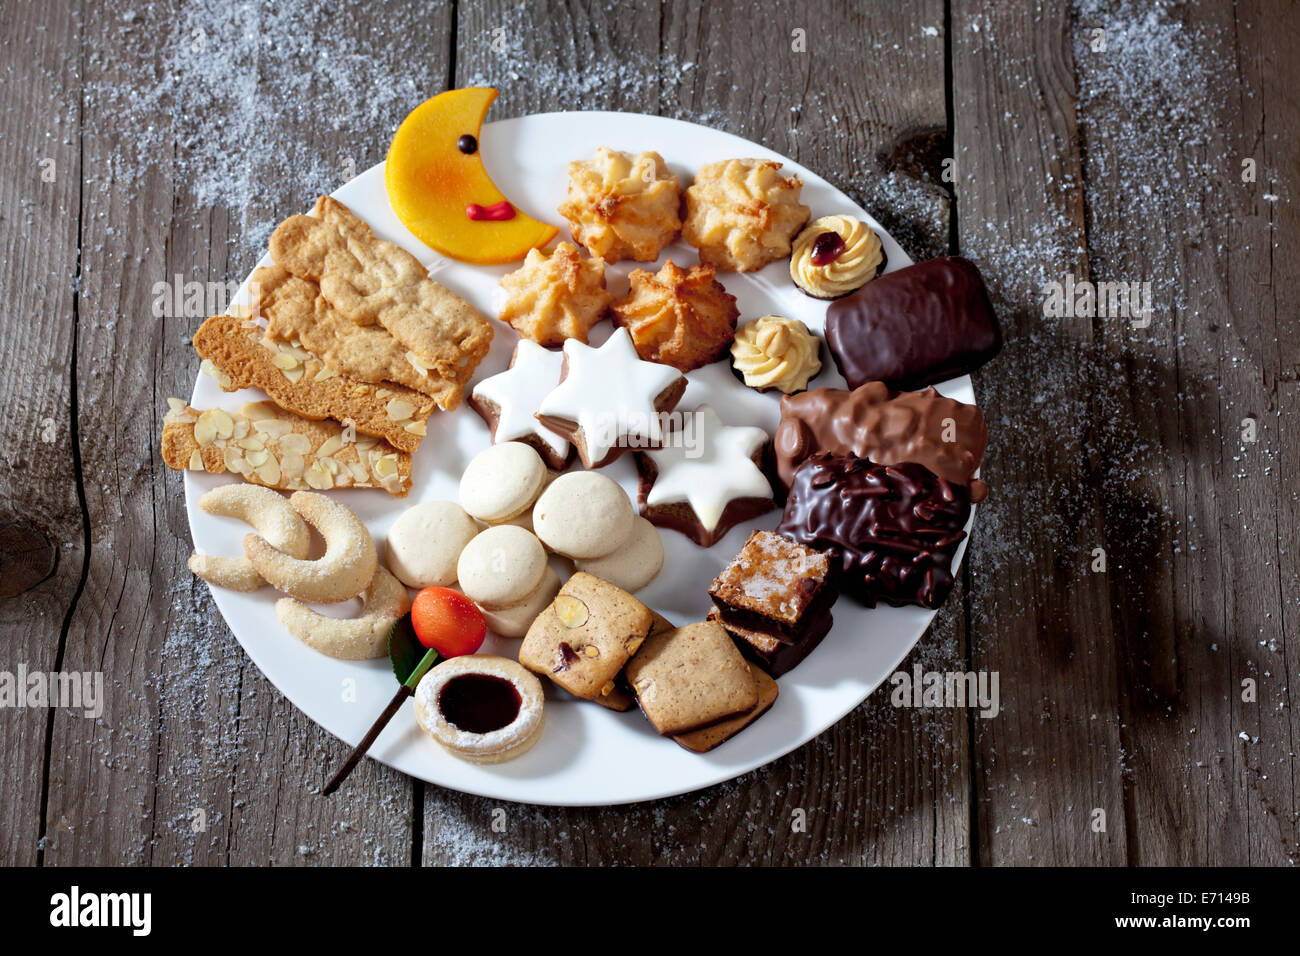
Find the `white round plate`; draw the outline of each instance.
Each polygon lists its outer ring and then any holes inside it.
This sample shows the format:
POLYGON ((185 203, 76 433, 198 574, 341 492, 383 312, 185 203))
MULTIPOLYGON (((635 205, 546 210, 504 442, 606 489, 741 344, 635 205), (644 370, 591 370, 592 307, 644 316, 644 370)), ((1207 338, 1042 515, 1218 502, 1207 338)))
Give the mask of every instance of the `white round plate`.
MULTIPOLYGON (((638 710, 618 714, 547 687, 547 724, 541 741, 518 760, 488 767, 467 763, 445 753, 418 729, 410 703, 399 712, 371 749, 370 756, 429 783, 494 798, 552 806, 617 804, 661 798, 717 784, 777 759, 833 725, 885 681, 928 628, 934 613, 917 607, 866 609, 846 597, 834 605, 834 629, 808 658, 779 681, 780 695, 773 708, 750 728, 706 755, 693 754, 657 735, 638 710)), ((816 216, 849 212, 870 223, 884 241, 890 272, 912 262, 872 217, 815 173, 758 144, 702 126, 656 116, 601 112, 567 112, 535 115, 485 124, 480 148, 490 175, 512 202, 538 218, 560 223, 556 208, 566 194, 568 161, 589 156, 600 146, 659 152, 686 184, 704 163, 736 157, 776 159, 803 179, 802 199, 816 216)), ((398 687, 386 659, 358 663, 333 660, 299 643, 277 622, 273 589, 242 594, 214 587, 214 600, 235 636, 268 679, 312 720, 351 745, 360 739, 398 687)), ((404 509, 422 500, 457 498, 459 476, 470 459, 489 444, 489 431, 477 414, 465 405, 451 413, 435 413, 414 462, 415 488, 405 500, 372 489, 331 492, 364 519, 381 548, 389 526, 404 509)), ((406 230, 388 205, 381 162, 334 192, 380 236, 406 248, 429 267, 432 276, 494 318, 496 284, 513 266, 475 267, 439 257, 406 230)), ((731 532, 711 549, 701 549, 678 533, 664 529, 665 569, 638 597, 676 623, 702 620, 711 605, 705 588, 755 527, 772 529, 780 516, 776 510, 731 532)), ((771 312, 797 318, 820 334, 827 304, 805 296, 792 285, 786 259, 753 274, 722 273, 719 278, 738 301, 742 323, 771 312)), ((756 425, 776 431, 779 395, 759 393, 739 383, 726 359, 690 374, 681 412, 709 402, 728 425, 756 425)), ((186 471, 187 508, 195 548, 202 553, 239 555, 246 524, 209 515, 197 509, 198 496, 231 478, 186 471)), ((191 405, 233 409, 264 396, 254 390, 224 394, 210 377, 199 374, 191 405)), ((494 319, 495 340, 474 381, 505 369, 517 335, 494 319)), ((635 498, 638 480, 629 453, 605 470, 635 498)), ((970 380, 966 376, 939 387, 945 395, 973 404, 970 380)), ((619 298, 626 292, 630 262, 609 268, 609 288, 619 298)), ((482 652, 516 657, 519 641, 489 636, 482 652)), ((845 386, 823 346, 824 369, 811 386, 845 386)), ((698 262, 695 250, 678 242, 663 255, 683 265, 698 262)), ((593 342, 603 341, 611 329, 606 321, 593 333, 593 342)), ((353 613, 355 600, 327 613, 353 613)), ((321 767, 322 785, 336 767, 321 767)))

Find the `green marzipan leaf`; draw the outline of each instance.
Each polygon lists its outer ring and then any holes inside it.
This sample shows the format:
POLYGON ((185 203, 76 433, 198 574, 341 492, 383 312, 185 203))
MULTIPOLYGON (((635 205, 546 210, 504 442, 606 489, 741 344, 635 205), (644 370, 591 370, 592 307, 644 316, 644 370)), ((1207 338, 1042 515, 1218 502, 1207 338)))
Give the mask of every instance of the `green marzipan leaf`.
POLYGON ((388 641, 388 653, 394 674, 399 683, 405 683, 425 655, 426 650, 416 637, 409 613, 398 620, 391 629, 388 641))

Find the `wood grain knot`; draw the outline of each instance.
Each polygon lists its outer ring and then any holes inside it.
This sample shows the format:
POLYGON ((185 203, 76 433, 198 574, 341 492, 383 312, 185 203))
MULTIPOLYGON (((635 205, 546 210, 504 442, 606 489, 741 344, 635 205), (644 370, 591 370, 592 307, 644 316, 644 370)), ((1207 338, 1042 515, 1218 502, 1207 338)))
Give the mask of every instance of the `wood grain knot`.
POLYGON ((41 532, 27 523, 13 518, 0 518, 0 601, 21 594, 47 579, 53 572, 57 562, 57 549, 41 532))
POLYGON ((908 134, 898 140, 881 159, 888 170, 896 170, 916 179, 938 185, 950 191, 953 185, 943 177, 944 161, 947 157, 947 131, 943 128, 930 128, 908 134))

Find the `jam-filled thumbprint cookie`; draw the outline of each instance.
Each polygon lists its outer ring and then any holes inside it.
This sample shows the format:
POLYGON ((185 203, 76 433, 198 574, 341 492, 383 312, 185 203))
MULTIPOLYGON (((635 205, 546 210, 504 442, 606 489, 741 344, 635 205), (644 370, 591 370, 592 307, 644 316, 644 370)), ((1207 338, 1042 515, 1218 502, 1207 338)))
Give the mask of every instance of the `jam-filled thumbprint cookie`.
POLYGON ((414 695, 416 716, 420 727, 452 755, 468 761, 489 764, 514 759, 530 749, 541 736, 545 721, 543 693, 540 681, 516 661, 492 655, 469 655, 451 658, 437 665, 420 681, 414 695))

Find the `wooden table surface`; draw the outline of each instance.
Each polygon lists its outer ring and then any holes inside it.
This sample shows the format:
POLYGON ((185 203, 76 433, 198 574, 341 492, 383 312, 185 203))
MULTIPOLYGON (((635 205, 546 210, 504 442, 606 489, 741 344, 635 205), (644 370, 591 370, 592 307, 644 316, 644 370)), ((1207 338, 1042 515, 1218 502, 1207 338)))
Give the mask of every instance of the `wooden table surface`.
POLYGON ((1293 3, 974 2, 546 3, 302 0, 263 5, 2 0, 0 4, 0 292, 8 306, 0 327, 0 670, 102 672, 106 703, 100 720, 53 708, 0 708, 0 864, 558 863, 563 864, 1294 864, 1300 856, 1300 719, 1289 680, 1300 678, 1297 437, 1300 269, 1296 206, 1300 18, 1293 3), (494 119, 556 109, 628 110, 680 117, 749 137, 809 165, 874 213, 917 259, 959 251, 979 264, 996 296, 1008 344, 974 380, 992 435, 983 474, 994 491, 980 513, 958 587, 904 669, 996 671, 1002 712, 894 708, 883 690, 805 748, 730 783, 654 804, 591 810, 516 806, 439 790, 367 760, 338 796, 316 792, 346 749, 288 703, 247 659, 184 562, 191 551, 180 476, 161 465, 158 439, 168 395, 188 395, 199 363, 187 340, 207 311, 159 307, 158 283, 240 281, 258 260, 273 224, 383 157, 396 123, 427 95, 463 84, 498 87, 494 119), (1045 282, 1149 282, 1150 326, 1117 317, 1045 316, 1045 282))

